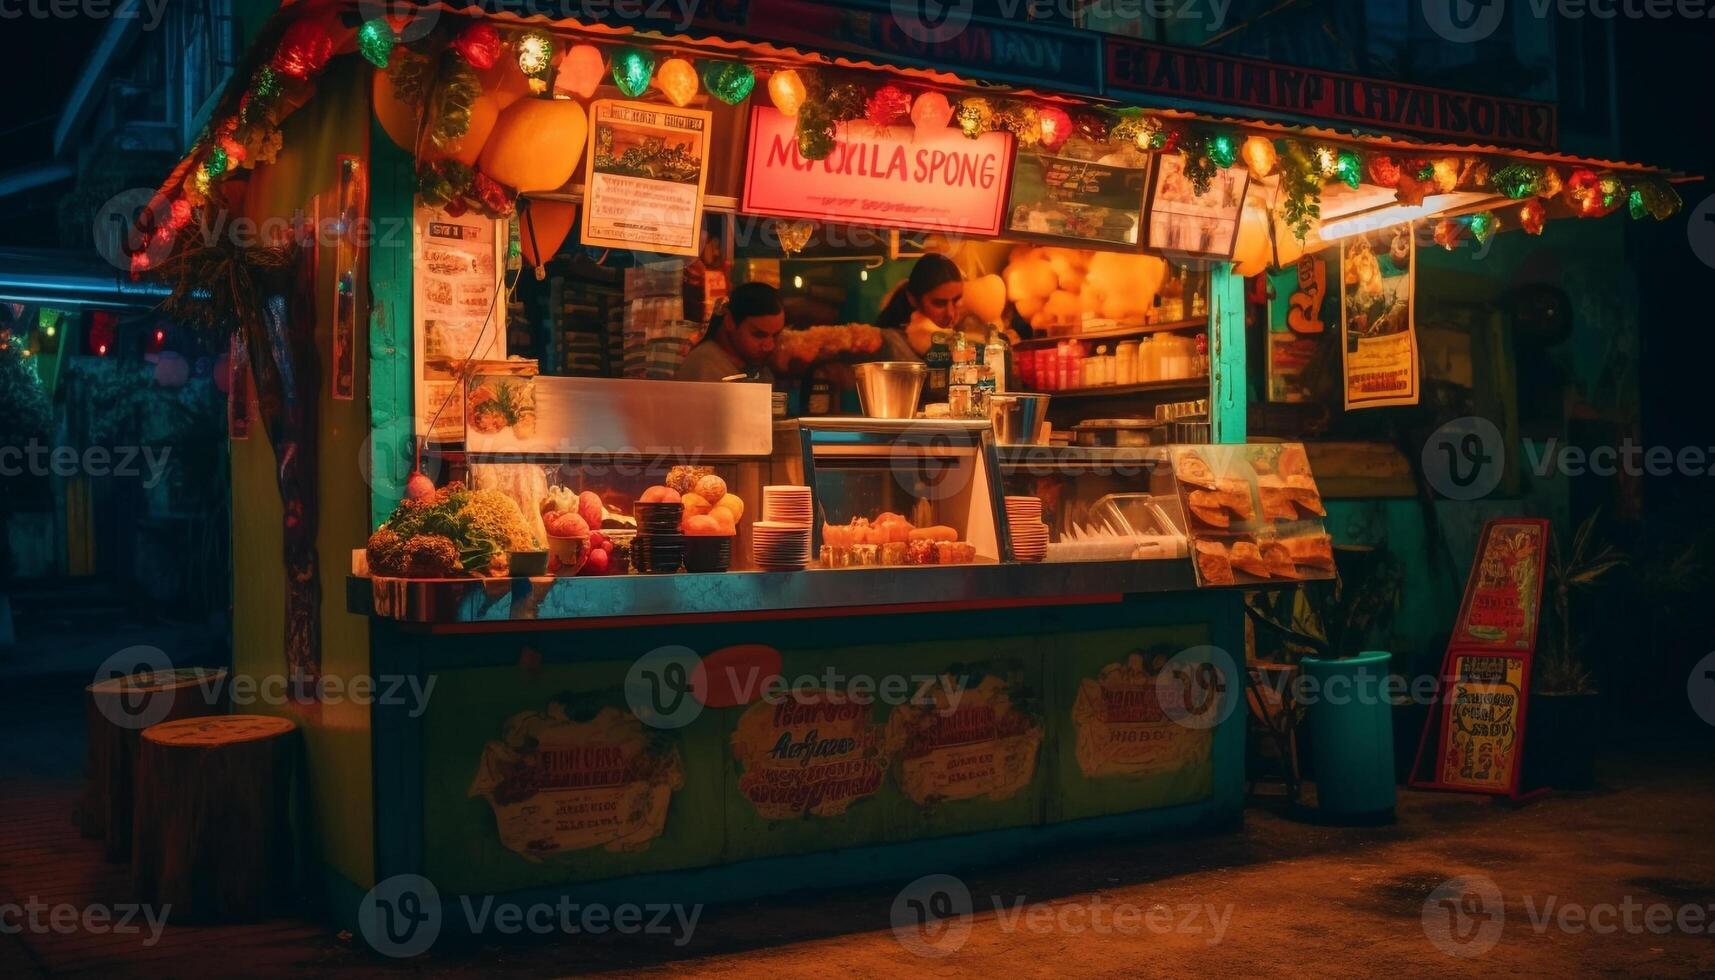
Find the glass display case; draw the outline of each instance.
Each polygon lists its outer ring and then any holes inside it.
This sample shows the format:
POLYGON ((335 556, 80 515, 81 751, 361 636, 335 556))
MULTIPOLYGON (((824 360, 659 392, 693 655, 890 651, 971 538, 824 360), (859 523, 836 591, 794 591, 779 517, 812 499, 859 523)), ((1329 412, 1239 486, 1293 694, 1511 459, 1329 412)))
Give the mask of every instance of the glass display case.
POLYGON ((811 487, 815 519, 812 540, 813 567, 825 569, 962 564, 993 564, 1010 557, 1011 549, 1001 507, 1001 486, 992 431, 986 421, 942 420, 885 420, 839 417, 799 419, 775 425, 774 481, 811 487))
POLYGON ((1185 559, 1189 554, 1186 524, 1167 447, 1085 447, 1033 445, 999 447, 998 456, 1006 496, 1036 497, 1042 501, 1042 521, 1048 526, 1049 538, 1046 561, 1053 562, 1141 559, 1185 559))
POLYGON ((638 531, 637 503, 669 498, 683 504, 683 532, 731 538, 731 569, 749 569, 751 531, 768 475, 771 450, 771 392, 765 384, 726 384, 478 374, 469 381, 465 427, 465 480, 475 489, 501 489, 515 500, 544 542, 552 535, 543 523, 543 501, 557 498, 576 511, 589 529, 616 543, 609 561, 584 566, 583 574, 618 574, 635 568, 629 548, 638 531), (714 523, 717 508, 731 516, 714 523))

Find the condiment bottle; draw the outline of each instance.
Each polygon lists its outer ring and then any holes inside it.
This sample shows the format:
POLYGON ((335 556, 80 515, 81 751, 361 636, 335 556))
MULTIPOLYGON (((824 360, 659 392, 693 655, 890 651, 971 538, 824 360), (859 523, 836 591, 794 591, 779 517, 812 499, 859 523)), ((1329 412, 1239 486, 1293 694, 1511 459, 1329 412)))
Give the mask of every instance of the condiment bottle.
POLYGON ((927 374, 924 399, 926 403, 946 402, 953 356, 946 331, 935 331, 932 336, 931 346, 925 354, 925 363, 927 367, 927 374))
POLYGON ((1113 363, 1112 359, 1108 354, 1108 347, 1104 345, 1098 345, 1095 358, 1092 363, 1094 367, 1092 385, 1109 385, 1113 383, 1112 370, 1113 363))
POLYGON ((1121 385, 1129 385, 1137 383, 1137 366, 1139 342, 1135 340, 1127 340, 1118 343, 1115 358, 1115 383, 1121 385))
POLYGON ((996 328, 991 330, 988 342, 984 349, 984 359, 992 376, 993 386, 991 390, 995 393, 1006 393, 1009 389, 1008 363, 1011 358, 1010 348, 1000 330, 996 328))

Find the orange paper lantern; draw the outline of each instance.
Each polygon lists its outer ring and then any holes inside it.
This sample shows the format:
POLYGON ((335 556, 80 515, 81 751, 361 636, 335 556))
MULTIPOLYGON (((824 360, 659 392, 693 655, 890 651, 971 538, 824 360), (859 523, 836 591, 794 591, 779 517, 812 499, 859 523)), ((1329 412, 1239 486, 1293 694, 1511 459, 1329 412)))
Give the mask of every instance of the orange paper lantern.
POLYGON ((538 270, 555 255, 568 236, 577 216, 576 204, 556 201, 532 199, 527 209, 521 207, 519 228, 522 254, 526 265, 538 270))
POLYGON ((590 44, 579 44, 569 50, 556 78, 556 89, 586 99, 591 98, 600 84, 606 72, 604 61, 599 49, 590 44))
POLYGON ((522 193, 553 191, 563 187, 574 173, 585 149, 588 121, 583 106, 569 99, 531 98, 518 101, 502 113, 480 157, 480 170, 493 179, 522 193))
POLYGON ((684 58, 671 58, 662 62, 656 71, 655 83, 671 103, 678 107, 686 107, 695 97, 699 87, 699 81, 695 68, 684 58))
POLYGON ((773 73, 769 80, 768 87, 770 97, 775 107, 782 113, 794 118, 807 98, 807 88, 800 74, 794 70, 788 69, 773 73))
POLYGON ((916 130, 920 135, 931 136, 940 131, 946 129, 952 117, 953 109, 947 97, 940 92, 928 91, 918 96, 911 109, 910 116, 916 130))

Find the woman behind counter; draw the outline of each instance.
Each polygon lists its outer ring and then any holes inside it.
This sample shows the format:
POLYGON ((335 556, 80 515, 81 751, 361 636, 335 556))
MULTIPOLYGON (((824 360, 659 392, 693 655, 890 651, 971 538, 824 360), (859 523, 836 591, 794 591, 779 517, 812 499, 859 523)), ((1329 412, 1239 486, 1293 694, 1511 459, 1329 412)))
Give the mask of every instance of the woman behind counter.
POLYGON ((956 264, 944 254, 928 253, 918 259, 907 279, 899 284, 890 295, 876 321, 883 334, 882 358, 888 360, 920 360, 929 347, 934 333, 951 329, 960 318, 964 287, 963 275, 956 264))

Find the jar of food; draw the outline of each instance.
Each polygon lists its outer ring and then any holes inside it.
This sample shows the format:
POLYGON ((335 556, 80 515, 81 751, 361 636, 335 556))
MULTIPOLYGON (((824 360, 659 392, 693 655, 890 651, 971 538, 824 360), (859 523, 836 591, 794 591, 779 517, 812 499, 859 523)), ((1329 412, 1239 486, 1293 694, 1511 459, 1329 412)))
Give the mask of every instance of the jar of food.
POLYGON ((1138 365, 1139 341, 1128 340, 1118 343, 1115 358, 1115 374, 1114 383, 1121 385, 1136 384, 1138 379, 1138 365))

